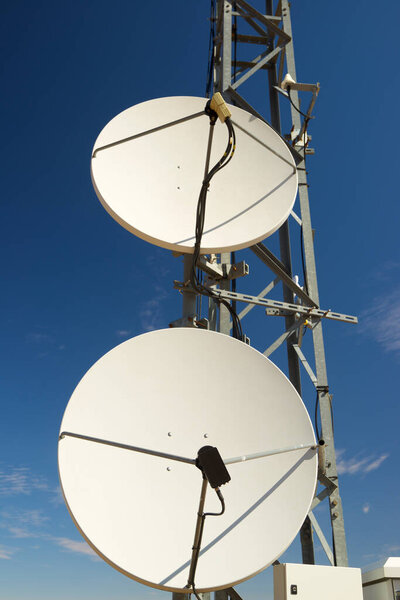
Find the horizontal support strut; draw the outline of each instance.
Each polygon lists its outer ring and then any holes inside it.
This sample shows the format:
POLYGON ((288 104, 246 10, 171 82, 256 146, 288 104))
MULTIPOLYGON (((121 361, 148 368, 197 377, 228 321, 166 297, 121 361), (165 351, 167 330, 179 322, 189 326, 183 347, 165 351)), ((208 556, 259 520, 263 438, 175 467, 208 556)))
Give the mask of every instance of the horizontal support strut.
POLYGON ((67 437, 78 439, 95 443, 113 447, 145 454, 189 464, 195 465, 196 461, 192 459, 155 450, 139 447, 95 437, 85 435, 66 431, 63 431, 59 436, 59 440, 62 440, 67 437))
POLYGON ((298 450, 307 450, 311 449, 315 450, 317 446, 316 446, 315 442, 311 444, 301 444, 294 446, 275 449, 256 453, 247 455, 243 455, 227 459, 224 460, 224 464, 228 465, 266 457, 291 452, 298 450))
MULTIPOLYGON (((358 317, 339 313, 328 310, 323 310, 311 307, 307 307, 303 306, 265 298, 223 290, 212 288, 212 294, 218 298, 229 300, 234 300, 262 306, 269 308, 274 308, 294 314, 304 315, 310 319, 315 318, 319 319, 323 318, 355 324, 358 324, 358 317)), ((182 282, 174 281, 174 287, 180 290, 186 286, 182 282)))

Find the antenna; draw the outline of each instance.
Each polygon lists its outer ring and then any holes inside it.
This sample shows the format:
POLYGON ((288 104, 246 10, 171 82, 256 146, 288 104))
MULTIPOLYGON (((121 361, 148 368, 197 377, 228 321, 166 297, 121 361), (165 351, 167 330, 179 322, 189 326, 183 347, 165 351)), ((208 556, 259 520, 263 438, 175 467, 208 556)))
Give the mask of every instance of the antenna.
POLYGON ((122 343, 97 361, 79 383, 68 404, 61 424, 59 446, 59 468, 62 491, 72 518, 85 539, 102 558, 125 575, 152 587, 182 593, 194 590, 201 592, 230 587, 254 575, 272 563, 292 542, 310 508, 316 484, 318 452, 311 422, 301 399, 285 375, 269 360, 250 346, 216 332, 186 328, 174 328, 146 333, 122 343), (251 376, 238 378, 226 391, 226 382, 231 377, 232 365, 238 365, 251 376), (222 515, 203 519, 204 514, 221 512, 221 505, 212 488, 223 493, 226 508, 222 515), (207 372, 207 378, 202 385, 196 384, 198 373, 207 372), (209 370, 207 365, 219 362, 219 370, 209 370))
MULTIPOLYGON (((92 181, 98 197, 104 207, 117 222, 140 238, 167 249, 192 254, 195 243, 196 209, 206 160, 213 166, 224 153, 227 141, 227 131, 223 122, 214 122, 210 138, 209 116, 206 111, 207 99, 191 97, 167 97, 148 101, 127 109, 112 119, 101 132, 94 146, 91 163, 92 181)), ((272 234, 289 217, 297 192, 297 170, 292 154, 280 136, 266 123, 240 108, 223 103, 231 114, 230 119, 236 135, 236 146, 233 160, 234 168, 220 170, 210 183, 207 192, 207 206, 201 249, 202 254, 235 250, 250 246, 272 234)))

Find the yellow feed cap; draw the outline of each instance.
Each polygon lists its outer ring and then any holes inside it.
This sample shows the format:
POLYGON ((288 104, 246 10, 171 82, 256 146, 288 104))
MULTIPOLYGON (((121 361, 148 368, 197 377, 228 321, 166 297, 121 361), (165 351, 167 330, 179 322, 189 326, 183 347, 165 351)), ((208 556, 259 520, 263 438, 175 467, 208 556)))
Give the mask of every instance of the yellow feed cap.
POLYGON ((220 92, 216 92, 213 96, 210 103, 210 108, 216 112, 221 122, 225 122, 226 119, 231 117, 231 113, 220 92))

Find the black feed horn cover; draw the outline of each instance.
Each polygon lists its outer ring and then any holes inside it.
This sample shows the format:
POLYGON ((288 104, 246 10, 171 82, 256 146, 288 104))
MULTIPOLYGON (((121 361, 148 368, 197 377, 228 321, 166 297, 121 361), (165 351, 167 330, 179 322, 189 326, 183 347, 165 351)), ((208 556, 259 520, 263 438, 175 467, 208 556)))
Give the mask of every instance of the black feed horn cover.
POLYGON ((198 455, 196 461, 196 466, 202 471, 212 488, 217 488, 224 484, 229 482, 231 478, 228 472, 220 454, 216 447, 208 446, 204 446, 198 451, 198 455))

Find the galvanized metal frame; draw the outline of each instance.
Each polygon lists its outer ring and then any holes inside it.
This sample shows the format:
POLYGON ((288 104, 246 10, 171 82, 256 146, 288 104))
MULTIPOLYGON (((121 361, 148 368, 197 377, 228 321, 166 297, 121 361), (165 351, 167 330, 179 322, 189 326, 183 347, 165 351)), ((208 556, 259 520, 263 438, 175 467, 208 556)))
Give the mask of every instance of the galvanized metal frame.
MULTIPOLYGON (((305 129, 300 114, 290 105, 292 128, 292 151, 298 167, 300 216, 292 212, 296 226, 302 227, 306 276, 306 291, 299 287, 293 279, 288 219, 279 230, 280 259, 263 244, 257 244, 251 249, 276 277, 256 297, 231 292, 232 262, 230 254, 223 254, 211 264, 204 260, 197 265, 206 272, 220 297, 230 300, 248 302, 247 306, 239 315, 242 319, 256 304, 265 305, 267 315, 284 316, 285 330, 264 352, 268 356, 286 340, 289 378, 301 396, 301 368, 307 374, 316 390, 320 412, 322 438, 325 444, 319 467, 319 481, 323 488, 315 497, 310 512, 300 532, 303 563, 315 563, 313 533, 317 535, 331 564, 341 566, 348 565, 342 505, 339 490, 335 453, 331 404, 332 398, 329 391, 324 346, 322 321, 325 317, 356 324, 356 317, 320 309, 314 247, 305 164, 306 149, 300 141, 305 129), (329 508, 332 535, 331 549, 312 511, 326 499, 329 508), (304 324, 311 327, 314 353, 314 370, 301 348, 304 324), (283 303, 264 298, 280 280, 283 285, 283 303), (302 304, 294 303, 295 294, 302 304)), ((295 64, 289 0, 279 0, 274 13, 274 0, 265 0, 265 15, 244 0, 217 0, 216 35, 214 42, 214 92, 219 91, 229 101, 264 119, 238 92, 238 88, 260 71, 268 76, 271 125, 281 135, 280 102, 279 86, 286 71, 297 81, 295 64), (251 61, 237 60, 235 82, 232 76, 232 41, 234 37, 237 44, 251 44, 266 48, 251 61), (232 29, 233 17, 243 20, 254 29, 255 35, 240 35, 232 29)), ((191 256, 184 256, 184 282, 174 282, 183 294, 183 319, 188 327, 196 324, 195 296, 187 283, 190 275, 191 256)), ((210 300, 208 326, 225 334, 231 331, 230 315, 226 308, 220 307, 218 320, 216 304, 210 300)), ((241 600, 233 588, 215 593, 216 600, 241 600)), ((290 95, 294 105, 299 106, 298 90, 293 88, 290 95)), ((315 90, 316 86, 307 85, 301 89, 315 90)), ((239 274, 247 274, 244 262, 239 274)), ((315 93, 309 105, 312 110, 316 97, 315 93)))

